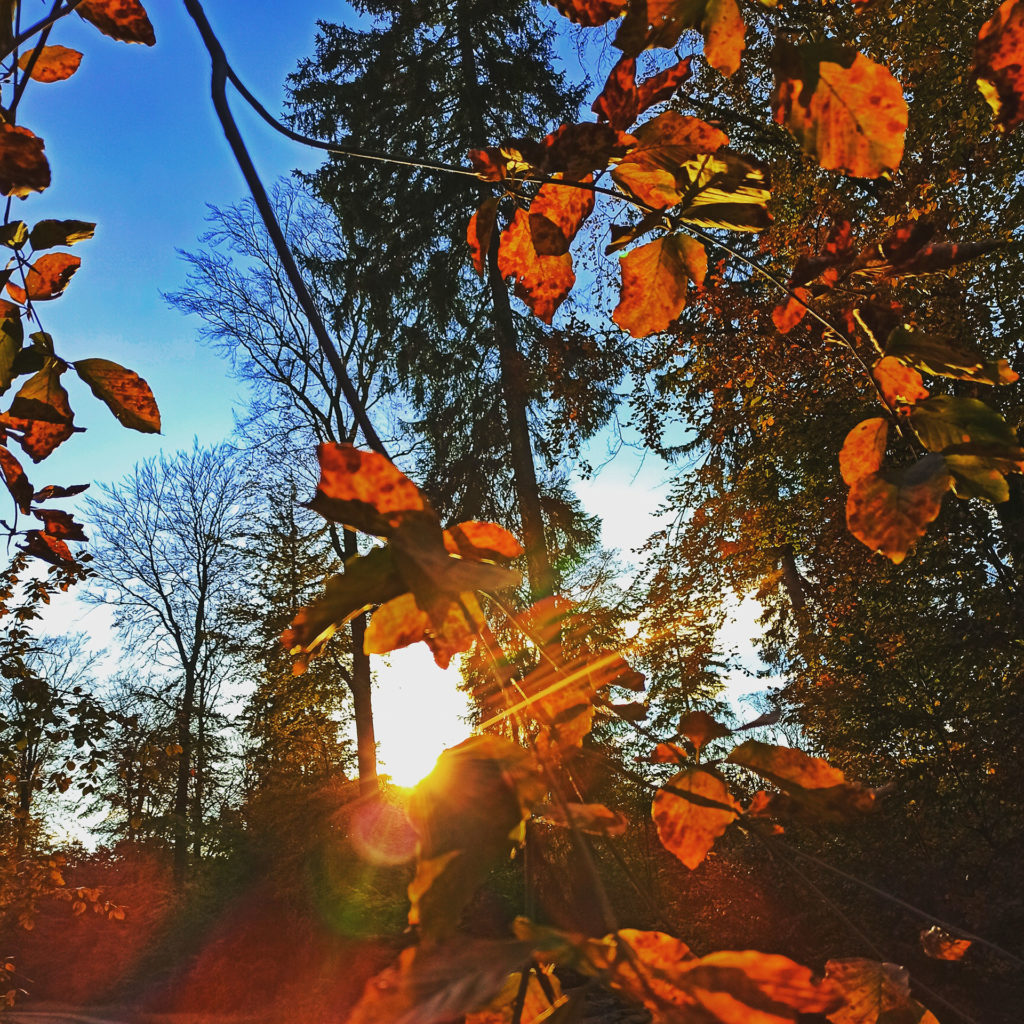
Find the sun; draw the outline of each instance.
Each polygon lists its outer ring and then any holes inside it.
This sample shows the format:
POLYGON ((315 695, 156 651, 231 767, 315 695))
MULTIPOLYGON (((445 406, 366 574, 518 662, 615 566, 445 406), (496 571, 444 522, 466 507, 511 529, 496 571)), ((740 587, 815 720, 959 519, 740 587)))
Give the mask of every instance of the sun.
POLYGON ((374 703, 374 724, 378 747, 378 760, 381 773, 389 776, 396 785, 410 787, 429 774, 441 752, 465 739, 471 730, 464 720, 468 713, 467 697, 457 689, 458 669, 454 666, 446 671, 439 669, 424 644, 391 653, 386 663, 378 669, 374 703))

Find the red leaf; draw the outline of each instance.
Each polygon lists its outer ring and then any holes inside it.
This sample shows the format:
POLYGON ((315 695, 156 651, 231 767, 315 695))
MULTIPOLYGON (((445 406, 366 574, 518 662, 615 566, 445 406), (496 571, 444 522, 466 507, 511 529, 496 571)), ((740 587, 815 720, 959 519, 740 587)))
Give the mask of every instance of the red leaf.
POLYGON ((958 939, 938 926, 934 925, 921 931, 920 936, 922 948, 926 955, 934 959, 953 961, 961 960, 972 944, 971 940, 958 939))
POLYGON ((680 719, 678 726, 678 732, 690 740, 698 751, 711 739, 722 738, 731 734, 731 730, 703 711, 695 711, 683 715, 680 719))
POLYGON ((64 541, 56 537, 45 534, 37 530, 31 530, 26 532, 26 543, 22 550, 29 554, 54 565, 65 565, 74 563, 75 559, 67 545, 64 541))
POLYGON ((638 113, 642 113, 656 104, 670 99, 675 93, 679 85, 690 77, 692 57, 688 56, 684 58, 675 65, 655 75, 639 84, 638 91, 638 113))
POLYGON ((48 485, 33 495, 33 501, 40 502, 46 501, 74 496, 85 491, 90 485, 86 484, 84 485, 73 485, 68 487, 57 485, 48 485))
POLYGON ((1005 0, 991 19, 981 27, 976 48, 974 73, 979 88, 995 114, 998 127, 1005 131, 1012 130, 1024 120, 1024 0, 1005 0))
POLYGON ((139 0, 82 0, 75 9, 78 14, 105 34, 116 40, 131 43, 139 43, 150 46, 155 45, 155 34, 145 10, 139 0))
POLYGON ((738 816, 740 809, 725 784, 718 776, 699 768, 691 768, 677 774, 656 793, 652 807, 652 814, 662 845, 691 870, 696 869, 703 861, 717 839, 738 816))
POLYGON ((697 287, 702 286, 707 270, 706 252, 700 243, 686 235, 673 235, 663 237, 629 252, 621 261, 622 279, 621 299, 613 313, 614 322, 635 337, 640 338, 665 330, 678 317, 685 305, 687 286, 691 279, 697 287))
POLYGON ((515 279, 515 292, 543 322, 550 324, 555 312, 568 295, 575 281, 571 257, 567 252, 559 256, 539 255, 534 247, 529 217, 526 211, 518 210, 512 223, 502 233, 498 257, 499 269, 503 277, 515 279))
POLYGON ((11 416, 8 412, 0 415, 0 427, 11 433, 34 462, 38 463, 50 455, 56 448, 70 437, 77 429, 70 423, 56 423, 40 420, 23 419, 11 416))
POLYGON ((51 179, 50 169, 44 154, 44 141, 26 128, 4 123, 0 128, 0 194, 24 198, 32 192, 41 192, 50 186, 51 179))
POLYGON ((44 509, 38 508, 33 510, 33 515, 44 523, 44 531, 47 536, 65 540, 85 541, 88 539, 83 530, 82 525, 75 521, 72 515, 64 510, 56 509, 44 509))
POLYGON ((467 241, 470 248, 473 265, 481 279, 485 277, 486 257, 489 249, 498 211, 499 199, 495 197, 490 197, 484 201, 474 213, 470 221, 467 231, 467 241))
POLYGON ((24 304, 28 301, 44 301, 58 298, 63 292, 81 264, 80 257, 65 253, 48 253, 38 258, 25 274, 25 288, 8 282, 7 289, 12 298, 19 303, 24 304))
MULTIPOLYGON (((529 209, 529 222, 534 248, 538 256, 561 256, 568 252, 571 243, 585 220, 594 209, 594 193, 587 188, 549 183, 542 186, 529 209)), ((585 184, 593 181, 589 175, 582 180, 585 184)))
POLYGON ((538 166, 548 174, 561 174, 568 180, 580 180, 596 170, 603 170, 611 160, 623 156, 634 143, 633 138, 605 124, 587 122, 578 124, 562 126, 545 137, 538 150, 538 166))
POLYGON ((775 121, 788 127, 806 152, 814 154, 823 168, 838 170, 856 177, 876 178, 896 169, 902 158, 909 111, 900 84, 886 68, 851 50, 844 50, 828 44, 795 47, 781 42, 775 53, 776 83, 772 98, 775 121))
POLYGON ((111 361, 97 358, 77 361, 73 365, 80 378, 89 386, 95 396, 106 404, 118 421, 128 428, 147 433, 159 433, 161 424, 159 410, 149 385, 138 374, 111 361))
POLYGON ((599 120, 608 122, 614 129, 625 130, 634 122, 640 111, 637 85, 635 80, 636 64, 635 58, 624 55, 613 67, 600 94, 595 100, 591 108, 598 116, 599 120))
MULTIPOLYGON (((67 79, 77 71, 82 58, 82 52, 62 46, 44 46, 34 62, 30 75, 31 79, 44 83, 51 83, 67 79)), ((34 51, 29 50, 19 59, 18 66, 23 71, 28 67, 34 51)))
POLYGON ((5 446, 0 446, 0 471, 11 494, 22 513, 27 514, 33 497, 33 489, 22 466, 5 446))
POLYGON ((773 322, 781 334, 787 334, 802 321, 807 312, 807 302, 810 297, 810 292, 803 288, 793 288, 794 295, 788 298, 785 303, 776 307, 772 313, 773 322))
POLYGON ((890 355, 879 360, 872 369, 872 374, 890 408, 894 408, 898 405, 912 405, 919 401, 929 397, 929 391, 923 387, 923 380, 917 371, 890 355))

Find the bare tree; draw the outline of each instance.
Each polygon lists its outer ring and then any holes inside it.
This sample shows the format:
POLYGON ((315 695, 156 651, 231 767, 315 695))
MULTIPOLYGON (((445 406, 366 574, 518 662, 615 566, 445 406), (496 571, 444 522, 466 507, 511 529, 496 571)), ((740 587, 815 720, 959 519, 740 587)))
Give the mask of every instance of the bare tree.
POLYGON ((89 515, 98 535, 91 566, 96 575, 87 599, 115 607, 115 622, 130 657, 149 666, 159 665, 176 684, 167 696, 174 710, 178 757, 172 807, 175 873, 180 882, 187 870, 190 838, 198 853, 207 778, 210 718, 220 684, 228 670, 233 644, 226 615, 245 585, 245 544, 252 489, 227 447, 199 448, 142 462, 117 485, 102 485, 102 498, 88 500, 89 515))

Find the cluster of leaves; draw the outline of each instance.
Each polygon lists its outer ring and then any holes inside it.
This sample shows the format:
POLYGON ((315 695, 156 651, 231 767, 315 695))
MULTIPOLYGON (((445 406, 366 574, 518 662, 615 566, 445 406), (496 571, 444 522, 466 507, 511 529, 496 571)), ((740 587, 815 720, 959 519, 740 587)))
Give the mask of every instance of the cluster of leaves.
MULTIPOLYGON (((771 223, 768 169, 751 156, 733 151, 718 124, 666 110, 633 127, 640 114, 671 99, 691 74, 691 56, 638 84, 635 59, 646 49, 672 48, 687 29, 702 32, 707 63, 727 77, 739 69, 747 30, 737 0, 716 3, 559 1, 558 10, 583 26, 599 26, 621 17, 613 43, 622 53, 593 105, 597 120, 559 127, 541 140, 513 139, 469 154, 480 179, 500 185, 504 195, 487 199, 469 222, 468 241, 474 265, 480 274, 503 202, 512 212, 499 238, 499 268, 534 314, 548 324, 576 282, 570 247, 600 195, 639 212, 639 219, 611 226, 607 254, 619 254, 621 289, 612 320, 636 339, 665 331, 681 316, 691 289, 703 289, 708 279, 707 245, 735 251, 709 231, 759 232, 771 223), (610 184, 596 184, 607 171, 610 184)), ((996 248, 998 243, 956 244, 934 240, 926 223, 907 220, 884 237, 855 247, 856 226, 838 221, 822 251, 798 261, 773 318, 785 334, 809 313, 826 327, 826 337, 848 348, 859 372, 868 373, 887 415, 862 426, 844 460, 844 479, 851 486, 848 525, 857 538, 898 563, 937 515, 944 493, 1006 501, 1006 474, 1024 470, 1014 429, 979 399, 928 395, 919 372, 981 383, 1004 384, 1017 380, 1013 372, 941 337, 918 335, 882 291, 897 279, 944 272, 996 248), (890 426, 908 449, 895 469, 882 469, 890 426), (856 346, 866 336, 878 352, 874 368, 864 365, 856 346)), ((771 26, 773 3, 761 3, 764 31, 774 33, 772 115, 820 167, 862 179, 890 178, 903 159, 909 109, 899 82, 888 68, 840 41, 789 37, 771 26)), ((1023 4, 1008 0, 979 31, 973 76, 994 111, 996 125, 1007 132, 1020 124, 1023 4)), ((768 272, 743 256, 754 271, 768 272)))
MULTIPOLYGON (((409 920, 421 941, 370 983, 351 1020, 359 1023, 443 1021, 465 1013, 469 1022, 536 1021, 574 1012, 575 994, 562 993, 550 969, 561 964, 593 977, 650 1010, 658 1022, 697 1019, 733 1024, 759 1014, 769 1021, 795 1021, 801 1013, 826 1013, 835 1024, 873 1024, 891 1010, 917 1022, 935 1020, 910 994, 906 973, 894 965, 861 960, 830 960, 824 979, 785 957, 754 952, 719 952, 698 958, 677 937, 621 928, 599 940, 553 931, 520 919, 514 940, 467 944, 456 937, 462 912, 487 873, 524 843, 526 822, 607 838, 623 834, 628 820, 612 807, 569 800, 573 761, 600 714, 640 723, 646 713, 642 703, 614 704, 606 693, 612 687, 641 693, 644 680, 614 651, 593 649, 574 626, 571 606, 563 598, 547 598, 519 613, 508 612, 497 598, 492 602, 519 640, 501 643, 490 628, 475 591, 513 586, 517 575, 497 563, 522 553, 511 537, 495 524, 465 523, 444 532, 418 488, 384 457, 345 446, 325 445, 320 448, 321 478, 312 506, 328 518, 386 539, 387 545, 358 556, 330 581, 324 598, 298 614, 282 640, 303 667, 342 622, 361 609, 378 604, 366 633, 366 650, 379 654, 423 639, 441 664, 476 643, 473 659, 489 666, 475 694, 486 716, 482 733, 442 753, 434 770, 413 792, 407 813, 418 838, 415 876, 409 886, 409 920)), ((713 760, 706 757, 709 744, 766 723, 765 717, 733 731, 702 711, 685 714, 671 738, 650 737, 650 760, 679 769, 653 795, 652 814, 662 845, 693 871, 733 822, 752 832, 795 816, 835 822, 872 811, 876 796, 825 761, 793 748, 747 739, 713 760), (738 768, 768 783, 743 805, 725 773, 738 768)))
MULTIPOLYGON (((8 297, 0 301, 0 394, 7 391, 24 376, 8 408, 0 414, 0 470, 18 512, 40 519, 43 528, 18 531, 13 524, 7 531, 23 535, 25 552, 52 564, 71 565, 76 561, 67 542, 87 540, 81 525, 63 510, 44 507, 44 503, 78 494, 85 486, 51 486, 36 490, 9 445, 14 440, 34 463, 42 461, 78 430, 61 377, 70 367, 123 425, 144 432, 159 432, 160 416, 149 385, 133 371, 105 358, 66 359, 56 351, 53 338, 42 329, 38 304, 60 298, 82 262, 78 256, 62 251, 92 237, 96 224, 75 220, 42 220, 31 226, 11 216, 11 198, 24 199, 51 186, 51 171, 42 137, 16 122, 19 103, 29 82, 48 84, 63 81, 77 72, 83 55, 74 49, 47 43, 52 25, 47 24, 33 41, 14 34, 22 4, 12 1, 0 5, 0 51, 3 55, 4 80, 13 91, 0 124, 0 195, 8 197, 6 218, 0 228, 0 245, 11 252, 0 278, 8 297)), ((84 0, 61 13, 75 12, 106 35, 121 41, 154 45, 154 33, 143 6, 135 0, 84 0)))

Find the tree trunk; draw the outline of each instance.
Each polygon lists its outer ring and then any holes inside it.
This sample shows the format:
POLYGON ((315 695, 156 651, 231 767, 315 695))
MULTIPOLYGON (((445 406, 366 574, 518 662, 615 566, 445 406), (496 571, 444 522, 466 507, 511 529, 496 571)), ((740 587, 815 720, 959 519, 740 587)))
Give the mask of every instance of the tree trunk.
MULTIPOLYGON (((360 790, 361 796, 377 792, 377 755, 372 705, 370 657, 363 650, 367 619, 362 613, 350 622, 352 668, 349 687, 352 694, 356 729, 357 754, 360 790)), ((342 553, 346 560, 358 554, 358 544, 353 531, 343 530, 342 553)), ((337 548, 337 531, 332 530, 331 534, 337 548)))
POLYGON ((173 872, 175 884, 180 887, 184 883, 188 866, 188 807, 189 787, 192 757, 192 745, 191 730, 196 682, 194 674, 186 670, 185 684, 178 716, 177 731, 178 745, 182 748, 179 757, 172 816, 174 831, 173 860, 173 872))

